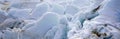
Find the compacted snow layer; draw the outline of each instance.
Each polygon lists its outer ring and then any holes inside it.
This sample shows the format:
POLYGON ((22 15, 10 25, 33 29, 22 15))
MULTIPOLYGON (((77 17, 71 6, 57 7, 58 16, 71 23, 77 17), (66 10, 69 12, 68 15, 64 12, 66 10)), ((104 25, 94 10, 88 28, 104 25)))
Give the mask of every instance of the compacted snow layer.
POLYGON ((120 37, 120 0, 16 0, 0 0, 0 39, 119 39, 120 37))

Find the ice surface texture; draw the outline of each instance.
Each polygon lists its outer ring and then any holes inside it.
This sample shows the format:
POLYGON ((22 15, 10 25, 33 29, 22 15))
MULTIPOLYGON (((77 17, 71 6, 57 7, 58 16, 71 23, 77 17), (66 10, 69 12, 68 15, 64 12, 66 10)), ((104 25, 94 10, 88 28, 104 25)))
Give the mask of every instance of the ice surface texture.
POLYGON ((119 39, 120 37, 120 0, 16 0, 0 0, 0 39, 119 39))

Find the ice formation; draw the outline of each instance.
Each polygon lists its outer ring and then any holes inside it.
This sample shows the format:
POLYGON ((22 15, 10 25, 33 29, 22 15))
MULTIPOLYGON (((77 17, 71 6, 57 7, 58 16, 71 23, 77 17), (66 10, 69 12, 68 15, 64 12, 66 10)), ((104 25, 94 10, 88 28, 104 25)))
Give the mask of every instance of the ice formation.
POLYGON ((120 37, 120 0, 0 0, 0 39, 119 39, 120 37))

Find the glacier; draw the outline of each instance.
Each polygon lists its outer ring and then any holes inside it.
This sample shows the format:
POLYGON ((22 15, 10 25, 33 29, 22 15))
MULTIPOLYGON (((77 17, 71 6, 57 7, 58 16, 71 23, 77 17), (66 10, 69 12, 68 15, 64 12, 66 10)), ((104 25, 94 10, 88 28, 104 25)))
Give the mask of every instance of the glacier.
POLYGON ((119 39, 120 37, 120 0, 0 0, 0 39, 119 39))

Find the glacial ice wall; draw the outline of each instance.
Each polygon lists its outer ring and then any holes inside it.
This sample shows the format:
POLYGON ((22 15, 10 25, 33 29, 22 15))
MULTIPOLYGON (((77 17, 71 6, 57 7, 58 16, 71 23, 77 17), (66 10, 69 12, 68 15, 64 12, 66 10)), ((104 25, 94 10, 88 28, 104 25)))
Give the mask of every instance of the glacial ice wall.
POLYGON ((0 0, 0 39, 119 39, 120 37, 120 4, 120 0, 0 0))

